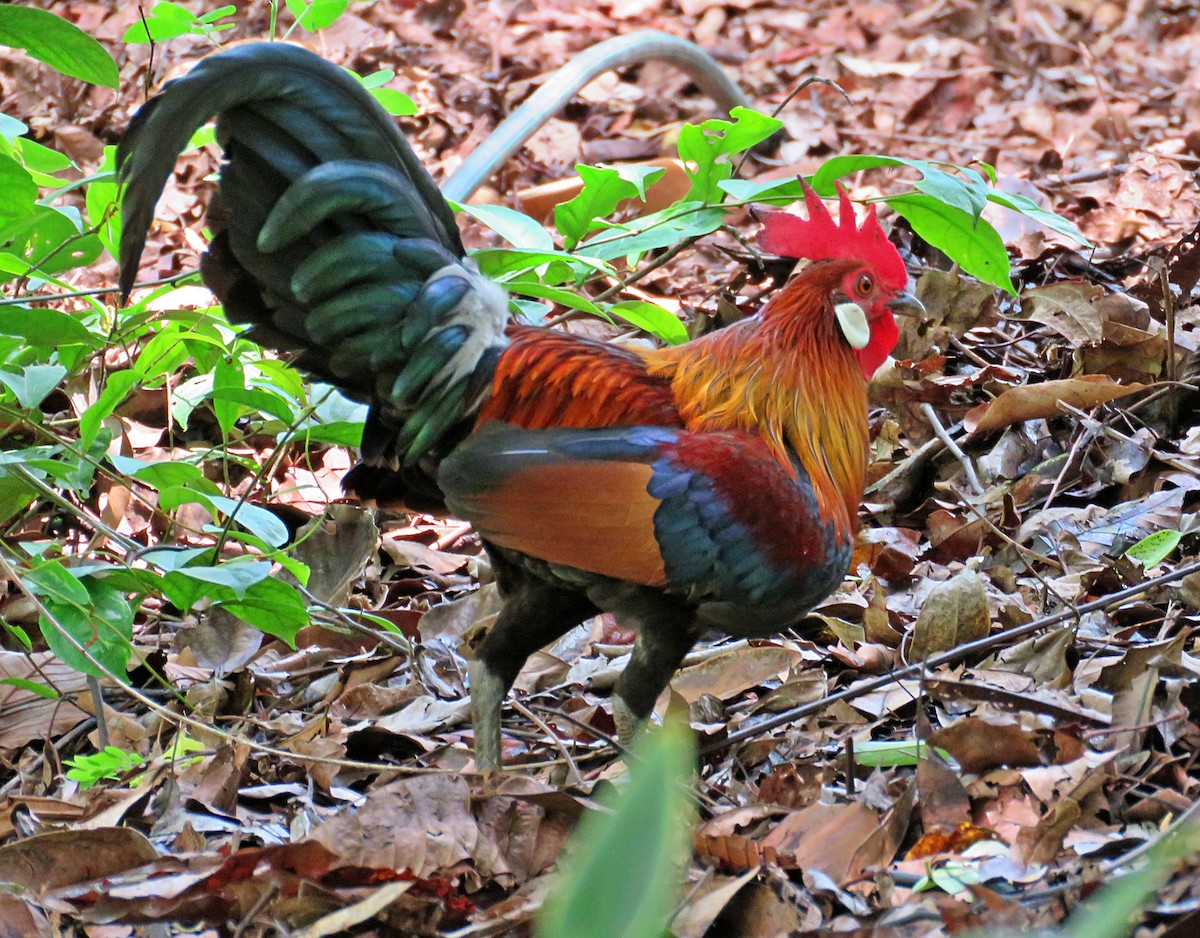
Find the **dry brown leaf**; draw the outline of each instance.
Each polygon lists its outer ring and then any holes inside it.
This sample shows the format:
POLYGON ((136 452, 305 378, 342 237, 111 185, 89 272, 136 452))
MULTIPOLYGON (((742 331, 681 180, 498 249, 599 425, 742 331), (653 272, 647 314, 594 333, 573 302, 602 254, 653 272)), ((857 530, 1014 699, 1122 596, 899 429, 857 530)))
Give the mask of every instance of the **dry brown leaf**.
POLYGON ((956 828, 970 820, 970 799, 958 772, 951 768, 936 751, 930 749, 929 754, 918 762, 916 781, 919 797, 919 807, 923 829, 928 832, 938 829, 956 828))
POLYGON ((108 827, 94 830, 66 830, 40 834, 0 847, 0 881, 17 884, 30 889, 55 889, 123 873, 158 859, 159 853, 145 836, 133 829, 108 827))
POLYGON ((1013 845, 1013 858, 1028 866, 1043 866, 1052 862, 1058 857, 1063 845, 1063 840, 1079 821, 1082 813, 1078 801, 1072 798, 1064 798, 1040 819, 1035 827, 1022 829, 1013 845))
POLYGON ((1104 290, 1097 285, 1083 281, 1068 281, 1025 290, 1022 296, 1022 318, 1047 325, 1068 340, 1076 348, 1100 342, 1103 337, 1104 317, 1095 301, 1104 296, 1104 290))
POLYGON ((778 855, 780 864, 785 868, 819 869, 836 882, 844 882, 852 869, 859 851, 880 828, 880 819, 876 812, 861 802, 836 805, 817 803, 790 814, 781 820, 758 844, 763 851, 772 850, 778 855))
POLYGON ((910 660, 916 661, 923 660, 931 655, 986 637, 992 628, 985 586, 980 576, 972 570, 966 568, 947 581, 934 587, 924 602, 914 626, 912 643, 909 654, 910 660))
POLYGON ((790 649, 772 644, 746 648, 718 655, 679 672, 671 682, 671 688, 683 696, 690 705, 707 693, 725 701, 774 677, 803 661, 802 655, 790 649))
POLYGON ((90 716, 89 712, 70 702, 86 689, 85 676, 61 663, 49 652, 21 653, 0 650, 0 678, 30 681, 40 684, 48 683, 62 698, 45 698, 13 684, 0 685, 0 749, 13 749, 35 739, 51 739, 72 728, 90 716))
POLYGON ((1145 385, 1138 383, 1122 385, 1103 375, 1084 375, 1080 377, 1049 381, 1012 388, 1003 392, 994 400, 974 408, 964 417, 963 425, 971 433, 982 433, 1033 419, 1061 416, 1063 411, 1058 404, 1065 403, 1078 409, 1088 409, 1107 402, 1145 389, 1145 385))

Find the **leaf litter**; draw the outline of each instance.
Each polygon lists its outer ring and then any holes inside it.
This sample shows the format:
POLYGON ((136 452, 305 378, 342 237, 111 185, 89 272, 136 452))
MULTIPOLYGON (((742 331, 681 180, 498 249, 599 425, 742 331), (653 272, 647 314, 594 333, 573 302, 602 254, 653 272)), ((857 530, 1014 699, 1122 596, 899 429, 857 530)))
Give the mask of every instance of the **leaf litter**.
MULTIPOLYGON (((358 5, 319 35, 322 53, 363 73, 390 66, 422 115, 405 121, 436 178, 445 177, 552 68, 601 38, 639 27, 670 29, 712 49, 759 106, 773 107, 804 76, 835 79, 850 99, 817 84, 781 112, 789 138, 746 167, 749 179, 811 173, 830 155, 863 152, 996 165, 1000 188, 1061 212, 1097 247, 1087 250, 1039 227, 1004 229, 1020 294, 1015 299, 978 283, 899 225, 930 319, 904 323, 894 366, 872 383, 872 469, 854 575, 797 633, 755 642, 701 644, 675 678, 703 750, 688 900, 673 924, 677 935, 949 934, 966 926, 1047 925, 1192 808, 1200 778, 1194 758, 1200 572, 1092 612, 1072 610, 1185 565, 1197 554, 1196 352, 1200 349, 1200 214, 1197 53, 1190 4, 881 2, 866 4, 636 0, 589 10, 556 3, 506 8, 443 3, 358 5), (862 693, 857 688, 922 658, 926 668, 862 693), (1035 634, 1008 633, 1063 610, 1067 620, 1035 634), (993 647, 955 658, 954 645, 981 640, 993 647), (873 748, 888 744, 915 755, 883 760, 873 748)), ((45 652, 5 651, 0 739, 6 766, 0 863, 21 883, 35 870, 39 900, 3 896, 0 914, 23 934, 49 934, 47 913, 123 933, 157 921, 236 922, 258 934, 280 921, 322 934, 372 921, 402 933, 521 934, 595 782, 619 775, 607 695, 633 640, 602 616, 530 660, 506 719, 505 758, 516 770, 488 788, 471 775, 465 675, 471 647, 496 606, 488 562, 461 523, 418 515, 375 520, 337 500, 347 451, 319 444, 269 479, 271 501, 318 574, 307 586, 324 615, 296 635, 296 649, 217 610, 181 620, 146 606, 133 633, 142 660, 168 678, 171 694, 136 698, 88 684, 45 652), (143 762, 93 788, 68 780, 63 758, 103 748, 94 715, 103 706, 106 738, 143 762), (197 723, 181 726, 152 708, 177 696, 197 723), (197 737, 205 756, 189 760, 178 741, 197 737)), ((496 173, 478 200, 537 207, 544 183, 570 187, 575 162, 665 157, 678 123, 708 116, 708 104, 671 71, 650 65, 605 78, 496 173)), ((132 5, 90 1, 46 4, 110 45, 125 64, 123 92, 38 85, 40 73, 17 53, 0 55, 4 111, 25 119, 39 140, 91 166, 142 99, 141 88, 190 67, 209 47, 185 36, 156 51, 118 42, 137 14, 132 5)), ((714 239, 641 280, 639 292, 703 328, 753 293, 740 254, 714 239)), ((185 157, 163 203, 147 271, 163 277, 196 266, 207 155, 185 157)), ((174 458, 165 394, 145 390, 113 414, 126 452, 149 462, 174 458)), ((167 538, 147 487, 104 489, 92 509, 119 533, 156 543, 167 538)), ((13 627, 36 630, 38 609, 11 583, 0 612, 13 627)), ((1200 904, 1194 867, 1182 869, 1163 899, 1184 915, 1200 904)), ((854 179, 856 195, 885 194, 895 172, 873 169, 854 179)), ((71 275, 81 288, 112 284, 111 260, 71 275)), ((266 20, 253 4, 230 38, 261 37, 266 20)), ((247 460, 263 462, 274 442, 270 436, 245 440, 247 460)), ((612 327, 568 316, 565 328, 611 338, 612 327)), ((188 432, 212 437, 216 424, 201 407, 188 432)), ((38 538, 46 518, 33 518, 9 538, 38 538)))

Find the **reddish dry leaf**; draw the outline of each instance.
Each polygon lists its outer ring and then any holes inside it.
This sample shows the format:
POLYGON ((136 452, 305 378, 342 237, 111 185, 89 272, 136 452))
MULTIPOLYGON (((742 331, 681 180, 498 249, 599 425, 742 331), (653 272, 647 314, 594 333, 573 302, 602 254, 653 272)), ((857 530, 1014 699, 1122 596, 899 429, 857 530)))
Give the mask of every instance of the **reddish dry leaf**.
POLYGON ((978 773, 1000 766, 1016 767, 1042 765, 1041 753, 1034 740, 1034 734, 1015 723, 992 723, 976 717, 966 717, 933 733, 929 740, 930 744, 947 750, 964 771, 978 773))
POLYGON ((1012 388, 1001 393, 995 400, 972 409, 964 418, 964 428, 973 433, 981 433, 1034 419, 1061 416, 1065 412, 1058 406, 1061 402, 1084 410, 1145 389, 1146 385, 1138 384, 1121 385, 1104 375, 1083 375, 1075 378, 1048 381, 1012 388))
POLYGON ((954 854, 961 853, 975 843, 985 840, 1001 840, 995 832, 985 828, 978 827, 968 822, 964 822, 956 827, 948 829, 943 828, 931 831, 922 836, 905 854, 905 860, 921 859, 938 854, 954 854))
POLYGON ((886 580, 903 579, 911 575, 921 552, 920 542, 921 538, 920 532, 908 528, 888 527, 862 529, 856 541, 851 569, 857 569, 858 563, 866 563, 876 576, 886 580))
POLYGON ((860 802, 835 805, 817 803, 787 815, 758 843, 762 851, 773 850, 785 869, 819 869, 836 882, 841 883, 851 876, 861 849, 880 828, 880 819, 876 812, 860 802))

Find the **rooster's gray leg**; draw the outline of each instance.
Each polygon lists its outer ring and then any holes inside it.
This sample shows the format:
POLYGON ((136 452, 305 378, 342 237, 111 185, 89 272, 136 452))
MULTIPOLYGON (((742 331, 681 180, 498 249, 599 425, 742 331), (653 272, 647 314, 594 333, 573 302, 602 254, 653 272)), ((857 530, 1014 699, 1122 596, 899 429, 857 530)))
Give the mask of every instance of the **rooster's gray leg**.
POLYGON ((613 713, 619 740, 623 746, 628 747, 647 720, 660 694, 666 687, 685 656, 698 639, 698 632, 690 621, 672 616, 645 621, 641 625, 631 658, 615 685, 612 701, 613 713))
POLYGON ((469 668, 470 690, 472 702, 476 768, 480 771, 493 771, 501 766, 500 716, 503 699, 528 657, 595 613, 595 607, 579 593, 558 588, 536 579, 518 568, 506 568, 498 564, 497 572, 504 605, 494 625, 481 643, 469 668))

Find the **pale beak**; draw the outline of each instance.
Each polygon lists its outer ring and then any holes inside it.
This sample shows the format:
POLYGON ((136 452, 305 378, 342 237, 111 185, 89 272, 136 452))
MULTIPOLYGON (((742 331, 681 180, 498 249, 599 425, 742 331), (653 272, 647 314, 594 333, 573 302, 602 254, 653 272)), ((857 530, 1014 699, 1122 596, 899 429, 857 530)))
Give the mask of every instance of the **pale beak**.
POLYGON ((907 292, 903 292, 885 305, 896 315, 917 318, 925 318, 926 310, 922 303, 913 295, 907 292))

